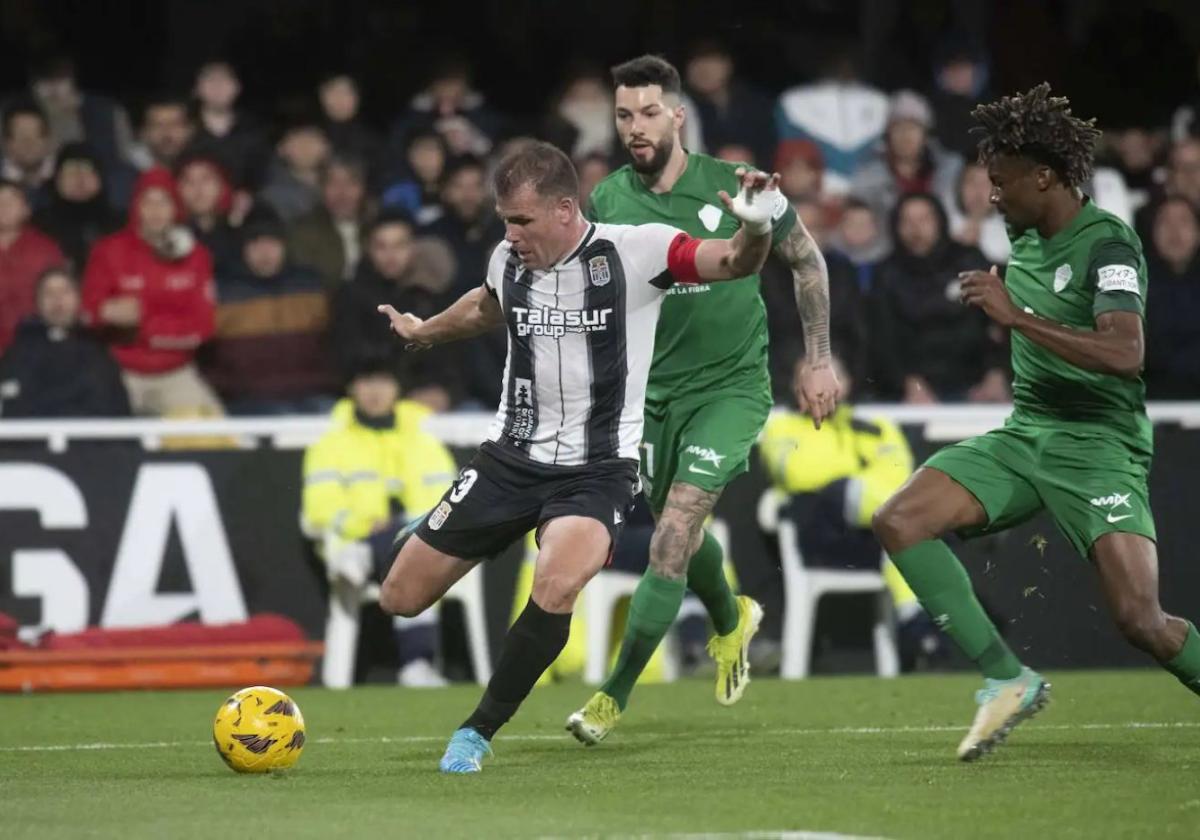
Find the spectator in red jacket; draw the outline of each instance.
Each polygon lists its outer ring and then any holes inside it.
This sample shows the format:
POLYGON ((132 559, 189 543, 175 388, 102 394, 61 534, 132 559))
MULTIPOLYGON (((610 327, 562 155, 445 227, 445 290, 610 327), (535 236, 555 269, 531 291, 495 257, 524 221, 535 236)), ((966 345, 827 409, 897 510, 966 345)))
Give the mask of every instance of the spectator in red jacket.
POLYGON ((36 281, 47 268, 64 264, 67 260, 53 240, 36 230, 29 223, 31 210, 22 186, 14 181, 0 180, 0 353, 11 343, 17 324, 24 318, 35 313, 36 281))
POLYGON ((221 415, 219 399, 198 374, 193 358, 199 345, 213 334, 214 326, 214 289, 212 256, 181 223, 184 214, 171 174, 157 167, 142 174, 135 187, 127 227, 97 242, 86 267, 83 294, 85 309, 92 323, 103 330, 112 344, 112 351, 121 367, 135 413, 146 415, 221 415))

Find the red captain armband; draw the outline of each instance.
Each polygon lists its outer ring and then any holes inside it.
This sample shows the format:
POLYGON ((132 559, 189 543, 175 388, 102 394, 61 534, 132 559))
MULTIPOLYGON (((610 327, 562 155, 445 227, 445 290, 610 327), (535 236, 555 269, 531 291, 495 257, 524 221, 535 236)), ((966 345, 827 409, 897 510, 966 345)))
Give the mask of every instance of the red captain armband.
POLYGON ((697 284, 703 282, 699 274, 696 263, 696 254, 703 240, 695 238, 684 232, 680 232, 670 243, 667 254, 667 269, 676 283, 685 284, 697 284))

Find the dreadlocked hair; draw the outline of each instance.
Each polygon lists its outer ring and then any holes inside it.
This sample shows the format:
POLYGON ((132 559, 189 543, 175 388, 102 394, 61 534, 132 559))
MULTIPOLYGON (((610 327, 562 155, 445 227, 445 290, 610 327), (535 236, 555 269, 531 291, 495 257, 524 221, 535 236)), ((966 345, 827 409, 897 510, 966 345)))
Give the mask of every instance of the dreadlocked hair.
POLYGON ((1073 116, 1068 98, 1051 96, 1049 83, 1044 82, 1022 94, 1002 97, 998 101, 977 106, 971 114, 979 124, 970 130, 983 136, 978 147, 980 160, 985 163, 998 154, 1027 157, 1052 168, 1068 187, 1079 187, 1092 175, 1094 150, 1101 133, 1095 126, 1095 118, 1086 120, 1073 116))

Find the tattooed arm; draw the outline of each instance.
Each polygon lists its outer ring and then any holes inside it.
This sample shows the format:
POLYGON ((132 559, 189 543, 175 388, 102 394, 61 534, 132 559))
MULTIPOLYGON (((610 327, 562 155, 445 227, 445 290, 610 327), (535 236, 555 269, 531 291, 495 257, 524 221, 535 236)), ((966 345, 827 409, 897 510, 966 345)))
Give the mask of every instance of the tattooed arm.
POLYGON ((815 242, 798 217, 790 232, 775 247, 775 252, 789 267, 792 273, 797 306, 804 331, 806 367, 802 376, 800 392, 800 408, 811 415, 815 426, 819 429, 822 420, 834 413, 840 393, 840 386, 831 365, 829 280, 825 259, 815 242))

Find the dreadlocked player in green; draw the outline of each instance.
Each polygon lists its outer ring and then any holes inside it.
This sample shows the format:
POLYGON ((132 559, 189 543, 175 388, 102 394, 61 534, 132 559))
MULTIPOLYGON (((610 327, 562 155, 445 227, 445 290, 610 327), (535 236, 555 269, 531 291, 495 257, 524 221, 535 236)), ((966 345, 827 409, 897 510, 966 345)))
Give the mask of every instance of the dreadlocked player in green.
MULTIPOLYGON (((717 663, 716 701, 727 706, 739 701, 749 680, 747 649, 762 617, 762 608, 747 596, 734 597, 724 575, 722 548, 702 527, 723 487, 748 468, 748 453, 760 434, 771 406, 765 311, 756 274, 733 283, 696 286, 670 294, 663 302, 646 396, 642 473, 647 496, 658 523, 650 547, 649 567, 632 598, 625 635, 615 670, 587 704, 568 718, 567 727, 583 744, 596 744, 615 726, 639 675, 676 617, 687 587, 697 594, 712 619, 716 633, 707 647, 717 663)), ((739 222, 712 203, 712 194, 737 186, 736 165, 684 150, 678 136, 684 120, 679 72, 662 58, 647 55, 614 67, 616 128, 632 162, 598 184, 589 199, 593 221, 634 224, 663 221, 701 239, 732 236, 739 222)), ((801 383, 808 409, 816 426, 837 407, 838 383, 830 364, 828 279, 823 256, 782 196, 774 218, 774 251, 791 267, 809 363, 801 383)))
POLYGON ((986 679, 975 721, 957 750, 960 760, 971 761, 991 751, 1017 723, 1034 715, 1048 700, 1048 684, 1013 655, 979 605, 963 567, 939 536, 950 530, 968 536, 1007 529, 1045 509, 1078 552, 1094 564, 1116 624, 1130 643, 1148 653, 1194 692, 1200 695, 1200 637, 1192 623, 1164 613, 1159 603, 1155 531, 1146 487, 1153 447, 1141 377, 1147 274, 1139 238, 1125 223, 1094 205, 1079 189, 1090 175, 1098 129, 1071 114, 1066 98, 1053 97, 1044 83, 1026 93, 976 108, 981 155, 993 184, 991 199, 1008 222, 1013 252, 1003 281, 995 272, 971 272, 961 276, 961 297, 1011 332, 1015 410, 1002 428, 937 452, 875 516, 875 532, 926 610, 979 667, 986 679))

